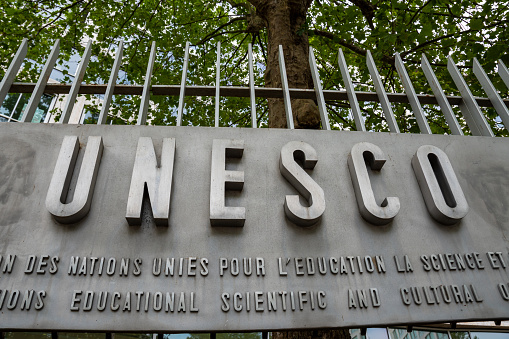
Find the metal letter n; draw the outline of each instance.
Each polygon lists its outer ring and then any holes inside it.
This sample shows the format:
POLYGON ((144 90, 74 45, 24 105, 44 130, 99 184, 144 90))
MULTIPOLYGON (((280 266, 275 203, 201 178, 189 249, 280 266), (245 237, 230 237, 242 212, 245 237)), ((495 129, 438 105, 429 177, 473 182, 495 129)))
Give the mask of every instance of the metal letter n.
POLYGON ((162 152, 161 157, 161 163, 159 167, 151 137, 139 137, 138 144, 129 193, 127 205, 126 219, 131 226, 137 225, 141 225, 143 199, 146 193, 148 195, 155 224, 161 226, 168 226, 169 221, 171 193, 175 152, 175 138, 163 138, 162 152))

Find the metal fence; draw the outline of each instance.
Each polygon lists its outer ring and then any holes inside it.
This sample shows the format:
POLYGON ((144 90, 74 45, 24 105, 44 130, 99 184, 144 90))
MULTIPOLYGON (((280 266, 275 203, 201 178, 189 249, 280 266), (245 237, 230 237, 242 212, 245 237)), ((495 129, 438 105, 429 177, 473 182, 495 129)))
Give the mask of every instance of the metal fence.
MULTIPOLYGON (((28 44, 26 38, 21 44, 0 84, 0 104, 9 93, 32 93, 20 121, 31 122, 43 94, 69 94, 59 122, 65 124, 69 122, 70 115, 78 94, 104 94, 104 99, 97 124, 105 124, 113 94, 142 96, 138 112, 137 125, 146 125, 150 95, 179 96, 177 115, 177 126, 181 126, 184 109, 184 96, 215 96, 215 126, 219 127, 219 109, 220 97, 244 97, 250 99, 251 117, 252 128, 257 128, 256 98, 282 98, 284 101, 288 128, 294 128, 291 99, 309 99, 316 100, 320 114, 322 129, 331 130, 325 102, 329 100, 348 100, 357 131, 366 131, 358 101, 378 102, 381 106, 390 131, 394 133, 400 132, 390 103, 409 103, 422 134, 431 134, 426 115, 420 105, 427 104, 438 104, 453 135, 463 135, 461 127, 451 106, 459 106, 472 135, 485 136, 494 136, 492 131, 480 107, 494 107, 504 125, 509 130, 509 99, 502 99, 477 60, 473 60, 473 71, 485 92, 487 97, 474 97, 452 58, 448 58, 448 71, 462 96, 449 96, 445 95, 426 57, 422 56, 421 66, 434 95, 416 93, 400 56, 396 53, 395 66, 406 93, 387 93, 384 87, 373 58, 368 50, 366 61, 376 92, 356 92, 342 50, 338 51, 339 69, 344 82, 344 90, 323 90, 313 50, 309 51, 309 62, 315 89, 303 89, 289 88, 286 73, 282 46, 279 46, 279 60, 282 88, 265 88, 255 87, 253 64, 253 52, 250 44, 248 50, 249 87, 220 86, 220 44, 217 45, 216 79, 215 86, 186 86, 190 44, 186 43, 181 83, 177 85, 150 85, 156 54, 156 45, 153 41, 143 85, 117 85, 116 83, 122 60, 123 44, 119 45, 109 79, 107 84, 82 84, 86 68, 91 56, 91 41, 87 45, 72 84, 56 83, 47 83, 59 54, 59 40, 56 41, 36 83, 15 83, 14 80, 27 54, 28 44)), ((509 69, 499 60, 498 73, 509 88, 509 69)), ((268 333, 264 332, 262 338, 266 338, 268 333)))
MULTIPOLYGON (((216 77, 215 86, 186 86, 190 44, 186 43, 181 82, 179 85, 150 85, 156 54, 156 42, 152 43, 150 55, 147 66, 144 85, 116 85, 123 54, 123 43, 119 44, 109 79, 108 84, 82 84, 86 68, 90 59, 92 42, 89 41, 77 69, 76 75, 72 84, 62 83, 47 83, 58 57, 60 42, 56 41, 39 76, 37 83, 16 83, 14 80, 27 54, 28 42, 24 39, 5 74, 0 85, 0 104, 4 101, 7 93, 32 93, 20 122, 31 122, 42 94, 69 94, 66 103, 58 122, 67 124, 78 94, 104 94, 104 99, 97 124, 105 124, 113 95, 142 95, 137 118, 137 125, 146 125, 150 95, 179 96, 176 125, 181 127, 184 110, 184 96, 215 96, 215 126, 219 127, 219 107, 220 97, 243 97, 250 98, 251 117, 251 126, 257 128, 256 98, 282 98, 284 102, 288 129, 294 128, 291 99, 309 99, 316 100, 320 114, 322 128, 326 130, 331 129, 325 103, 330 100, 348 100, 357 131, 366 131, 358 101, 379 102, 391 133, 401 133, 390 103, 409 103, 411 107, 421 133, 426 134, 432 133, 421 104, 438 104, 452 134, 463 135, 461 127, 451 106, 458 106, 472 134, 478 136, 495 136, 480 107, 494 107, 501 121, 507 129, 509 125, 509 99, 502 99, 478 61, 474 57, 473 70, 487 97, 474 97, 454 61, 449 56, 446 67, 461 95, 451 96, 445 94, 426 57, 422 56, 421 67, 434 94, 416 94, 401 57, 396 52, 395 59, 395 66, 406 93, 387 93, 370 52, 366 54, 366 63, 375 88, 375 92, 356 92, 342 50, 338 51, 338 64, 344 83, 345 90, 323 90, 313 50, 309 50, 309 61, 314 85, 314 89, 289 88, 286 72, 282 46, 279 46, 279 60, 282 88, 255 87, 253 64, 253 52, 250 44, 248 48, 249 87, 220 86, 220 69, 221 45, 217 45, 216 77)), ((509 88, 509 70, 500 59, 497 72, 509 88)))

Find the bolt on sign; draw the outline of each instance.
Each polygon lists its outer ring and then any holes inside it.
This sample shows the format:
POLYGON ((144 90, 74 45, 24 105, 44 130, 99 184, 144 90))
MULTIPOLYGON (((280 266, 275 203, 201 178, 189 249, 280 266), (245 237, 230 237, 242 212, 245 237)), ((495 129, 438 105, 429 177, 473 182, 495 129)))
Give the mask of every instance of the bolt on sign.
POLYGON ((0 263, 0 328, 5 329, 128 331, 236 331, 374 326, 509 318, 509 149, 504 138, 323 131, 179 127, 1 124, 0 263))

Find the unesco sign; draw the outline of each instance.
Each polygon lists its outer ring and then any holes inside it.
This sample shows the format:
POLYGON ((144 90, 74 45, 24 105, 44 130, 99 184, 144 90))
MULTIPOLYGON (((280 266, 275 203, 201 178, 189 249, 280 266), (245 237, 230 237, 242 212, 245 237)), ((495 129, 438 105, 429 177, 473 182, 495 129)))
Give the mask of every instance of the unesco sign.
POLYGON ((504 138, 324 131, 180 127, 1 124, 0 167, 0 320, 0 329, 128 331, 239 331, 377 326, 438 322, 509 319, 509 149, 504 138))

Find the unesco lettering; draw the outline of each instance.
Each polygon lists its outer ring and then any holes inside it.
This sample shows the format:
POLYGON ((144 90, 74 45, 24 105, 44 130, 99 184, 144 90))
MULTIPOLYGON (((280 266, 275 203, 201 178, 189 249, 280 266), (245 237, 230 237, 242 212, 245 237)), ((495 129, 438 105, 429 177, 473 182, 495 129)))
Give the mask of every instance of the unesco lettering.
MULTIPOLYGON (((65 224, 74 223, 85 217, 90 209, 95 184, 104 147, 101 136, 89 136, 72 201, 65 203, 79 150, 79 142, 77 136, 65 136, 61 147, 46 198, 46 207, 58 222, 65 224)), ((170 210, 176 143, 174 138, 163 138, 160 162, 156 155, 151 137, 139 137, 127 203, 126 219, 129 225, 141 225, 142 202, 148 193, 155 224, 167 227, 170 210)), ((436 146, 424 145, 419 147, 410 161, 429 213, 435 220, 444 225, 454 225, 468 213, 469 207, 448 156, 436 146)), ((290 141, 283 146, 280 152, 279 165, 280 173, 308 202, 307 207, 301 203, 298 195, 287 195, 284 199, 285 216, 297 226, 310 226, 316 224, 325 212, 326 206, 324 190, 309 174, 318 162, 318 154, 310 144, 300 141, 290 141)), ((225 191, 230 190, 242 191, 244 184, 244 171, 226 170, 226 158, 242 158, 244 150, 244 141, 236 139, 214 139, 212 143, 212 156, 210 176, 210 226, 227 226, 240 227, 244 226, 246 215, 244 207, 225 206, 225 191)), ((377 204, 370 180, 369 171, 381 171, 387 159, 382 149, 373 143, 359 142, 353 146, 348 157, 348 166, 360 214, 368 222, 374 225, 384 225, 390 223, 397 215, 400 209, 399 197, 386 197, 381 204, 377 204)))

